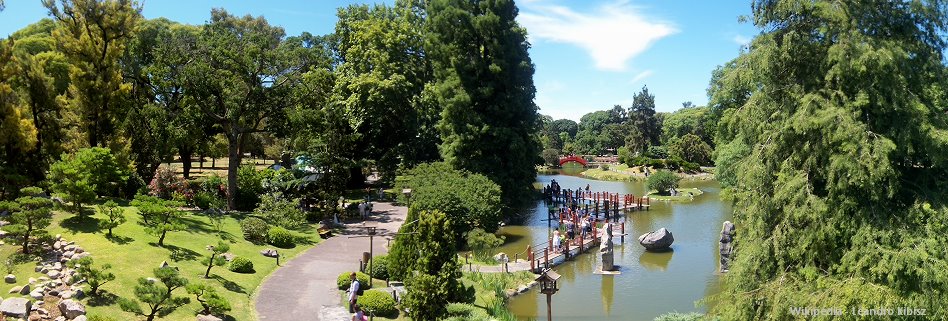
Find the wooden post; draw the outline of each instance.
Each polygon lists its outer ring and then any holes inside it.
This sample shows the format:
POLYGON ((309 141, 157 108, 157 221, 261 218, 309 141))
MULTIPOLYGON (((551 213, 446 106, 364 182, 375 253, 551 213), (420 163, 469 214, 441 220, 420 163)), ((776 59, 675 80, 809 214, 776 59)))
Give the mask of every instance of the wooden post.
POLYGON ((527 252, 528 258, 530 262, 531 266, 531 271, 536 271, 535 261, 534 254, 532 250, 532 246, 528 244, 527 248, 527 252))
POLYGON ((565 259, 569 259, 570 255, 570 252, 569 245, 571 241, 572 240, 568 239, 567 240, 565 244, 565 259))
POLYGON ((624 226, 625 226, 625 222, 623 221, 620 226, 621 228, 621 234, 620 239, 621 243, 624 243, 625 232, 624 234, 625 229, 624 226))
POLYGON ((546 247, 544 253, 544 264, 547 269, 550 267, 549 262, 549 256, 550 248, 548 247, 546 247))

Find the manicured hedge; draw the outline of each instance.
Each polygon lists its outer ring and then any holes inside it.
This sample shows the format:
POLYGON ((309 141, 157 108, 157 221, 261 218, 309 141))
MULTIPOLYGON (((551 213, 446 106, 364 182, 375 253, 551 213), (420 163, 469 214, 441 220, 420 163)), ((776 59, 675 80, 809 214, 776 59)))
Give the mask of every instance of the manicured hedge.
MULTIPOLYGON (((348 290, 351 283, 349 276, 351 272, 344 272, 337 277, 337 285, 340 290, 348 290)), ((369 282, 369 277, 367 274, 360 272, 356 272, 357 276, 356 277, 360 284, 363 290, 370 289, 371 285, 369 282)))
POLYGON ((254 273, 253 263, 249 259, 242 257, 235 257, 230 263, 228 267, 229 270, 234 272, 241 273, 254 273))
POLYGON ((357 304, 368 314, 381 317, 392 318, 397 317, 398 313, 396 302, 390 293, 373 289, 372 291, 364 291, 363 295, 357 299, 357 304))

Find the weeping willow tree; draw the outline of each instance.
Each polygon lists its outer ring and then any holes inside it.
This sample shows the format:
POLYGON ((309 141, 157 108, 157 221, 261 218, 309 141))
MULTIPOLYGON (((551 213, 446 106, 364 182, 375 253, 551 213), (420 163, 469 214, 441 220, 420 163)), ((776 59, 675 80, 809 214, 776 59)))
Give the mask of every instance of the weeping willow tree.
MULTIPOLYGON (((752 3, 753 23, 762 31, 739 57, 715 72, 710 90, 712 108, 720 117, 718 139, 718 164, 729 176, 726 186, 736 205, 734 217, 740 231, 736 240, 736 258, 711 311, 726 320, 779 320, 792 318, 790 307, 879 308, 925 308, 926 318, 943 319, 948 317, 948 208, 948 109, 944 50, 948 7, 944 1, 855 1, 757 0, 752 3)), ((857 314, 838 317, 825 316, 816 318, 857 319, 857 314)))

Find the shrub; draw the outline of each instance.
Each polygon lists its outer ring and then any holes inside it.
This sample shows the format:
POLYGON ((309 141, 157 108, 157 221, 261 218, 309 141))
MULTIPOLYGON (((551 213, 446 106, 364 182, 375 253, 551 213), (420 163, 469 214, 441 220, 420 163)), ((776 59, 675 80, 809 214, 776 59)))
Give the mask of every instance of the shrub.
POLYGON ((200 190, 204 192, 213 194, 219 197, 226 197, 226 183, 223 178, 215 173, 210 174, 212 175, 206 177, 199 182, 200 190))
POLYGON ((633 167, 645 165, 650 159, 640 156, 635 156, 637 157, 632 157, 628 159, 625 163, 630 167, 633 167))
POLYGON ((188 187, 188 183, 184 178, 177 176, 173 170, 166 166, 160 166, 156 171, 152 179, 148 185, 150 195, 169 200, 173 197, 175 193, 182 195, 187 195, 191 193, 188 187))
POLYGON ((48 179, 51 184, 50 189, 56 194, 73 204, 76 209, 80 209, 82 204, 91 202, 97 196, 116 196, 122 194, 120 190, 126 187, 126 183, 132 171, 126 160, 117 157, 107 148, 94 147, 92 148, 83 148, 72 154, 63 154, 60 160, 50 165, 48 179))
POLYGON ((269 229, 267 233, 267 238, 272 245, 283 248, 292 248, 295 244, 295 238, 290 231, 282 227, 277 226, 269 229))
POLYGON ((374 257, 371 263, 371 268, 372 276, 379 279, 389 279, 388 262, 388 257, 385 255, 374 257))
POLYGON ((258 208, 254 211, 255 215, 264 219, 270 224, 290 229, 296 229, 306 225, 306 213, 301 210, 298 205, 300 201, 277 198, 271 195, 264 195, 260 203, 258 208))
POLYGON ((646 183, 647 188, 651 190, 657 190, 658 194, 667 195, 669 189, 673 187, 677 187, 680 180, 678 176, 673 173, 666 170, 661 170, 649 176, 649 177, 646 183))
POLYGON ((259 218, 254 217, 250 217, 245 219, 241 221, 241 229, 244 235, 244 238, 247 240, 257 244, 265 242, 267 235, 268 231, 268 227, 267 223, 263 220, 259 218))
POLYGON ((194 205, 203 210, 207 210, 213 208, 223 208, 225 204, 222 198, 218 197, 216 194, 204 191, 201 191, 194 195, 193 199, 194 205))
POLYGON ((657 169, 661 169, 666 168, 666 166, 662 159, 649 159, 645 164, 646 166, 651 167, 657 169))
POLYGON ((498 237, 479 228, 476 228, 467 233, 466 238, 468 248, 473 251, 476 258, 485 259, 491 256, 489 251, 494 248, 498 247, 504 243, 504 237, 498 237))
POLYGON ((357 304, 364 309, 367 313, 371 315, 389 318, 395 318, 398 314, 398 310, 396 306, 396 302, 390 293, 376 290, 372 291, 365 291, 357 300, 357 304))
POLYGON ((610 168, 608 164, 601 164, 599 167, 600 170, 603 171, 609 171, 610 168))
POLYGON ((254 271, 253 263, 249 259, 242 257, 235 257, 230 263, 228 267, 229 270, 234 272, 241 273, 253 273, 254 271))
MULTIPOLYGON (((338 289, 343 290, 348 290, 351 283, 349 276, 351 272, 344 272, 337 277, 337 283, 338 289)), ((359 282, 363 290, 372 288, 369 282, 369 277, 367 274, 360 272, 356 272, 356 278, 359 282)))
POLYGON ((260 201, 260 195, 265 193, 262 182, 268 175, 269 170, 257 171, 253 165, 243 165, 238 168, 237 183, 237 194, 235 200, 236 209, 242 211, 250 211, 254 209, 260 201))

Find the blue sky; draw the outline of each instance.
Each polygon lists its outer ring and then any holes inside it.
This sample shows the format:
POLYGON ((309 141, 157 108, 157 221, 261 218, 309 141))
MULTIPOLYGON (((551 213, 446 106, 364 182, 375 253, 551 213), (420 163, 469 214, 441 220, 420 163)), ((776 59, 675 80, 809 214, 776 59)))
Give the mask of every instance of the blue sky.
MULTIPOLYGON (((656 98, 657 111, 669 112, 681 108, 681 102, 689 101, 701 106, 707 103, 706 90, 712 69, 737 56, 742 46, 758 32, 751 24, 738 22, 738 16, 750 14, 750 1, 614 0, 519 0, 520 23, 528 29, 532 46, 530 53, 536 67, 535 84, 537 88, 536 102, 543 114, 576 120, 586 113, 610 108, 617 103, 628 108, 634 96, 645 84, 656 98)), ((235 14, 263 15, 273 24, 283 26, 290 36, 306 31, 316 34, 330 33, 334 29, 336 8, 353 3, 390 3, 394 1, 320 0, 249 1, 195 0, 146 0, 142 14, 148 18, 164 17, 184 23, 200 24, 207 20, 211 7, 222 7, 235 14)), ((7 35, 47 15, 39 0, 6 0, 6 10, 0 13, 0 37, 7 35)))

